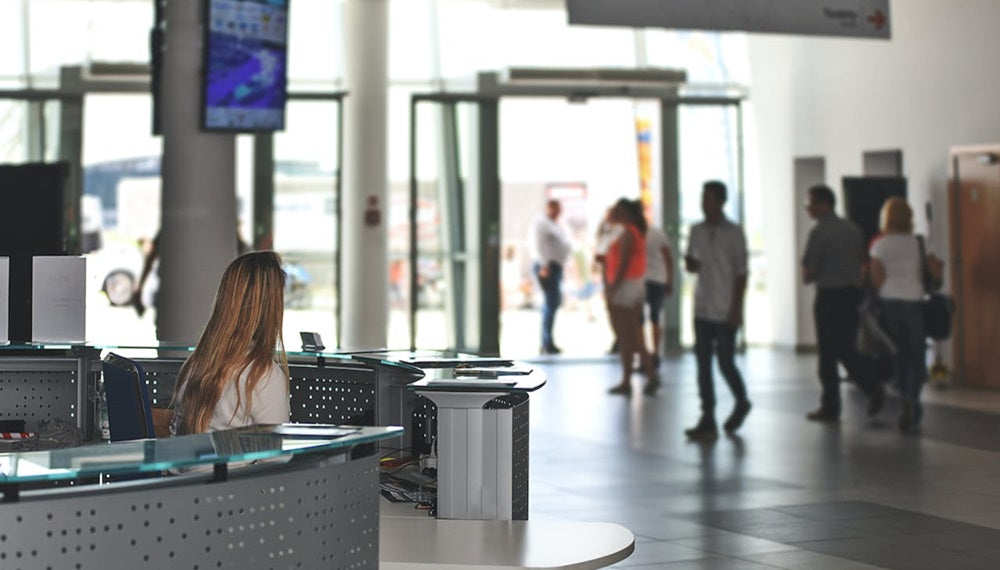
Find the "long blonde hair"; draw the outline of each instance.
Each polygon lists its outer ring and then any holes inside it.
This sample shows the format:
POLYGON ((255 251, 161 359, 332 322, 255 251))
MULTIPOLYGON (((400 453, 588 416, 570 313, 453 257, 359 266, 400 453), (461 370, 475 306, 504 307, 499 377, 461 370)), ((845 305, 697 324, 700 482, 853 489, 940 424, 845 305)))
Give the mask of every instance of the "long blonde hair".
POLYGON ((174 392, 175 405, 180 404, 178 396, 183 390, 183 402, 178 435, 206 432, 223 391, 230 382, 237 382, 241 371, 248 369, 243 393, 237 388, 237 408, 250 412, 255 387, 267 374, 276 361, 288 376, 288 368, 282 335, 285 274, 281 267, 280 257, 272 251, 247 253, 236 258, 225 270, 215 297, 211 316, 193 353, 182 366, 174 392))
POLYGON ((880 227, 881 231, 885 233, 903 233, 905 234, 913 232, 913 212, 905 198, 897 196, 888 198, 884 203, 880 215, 881 222, 880 227))

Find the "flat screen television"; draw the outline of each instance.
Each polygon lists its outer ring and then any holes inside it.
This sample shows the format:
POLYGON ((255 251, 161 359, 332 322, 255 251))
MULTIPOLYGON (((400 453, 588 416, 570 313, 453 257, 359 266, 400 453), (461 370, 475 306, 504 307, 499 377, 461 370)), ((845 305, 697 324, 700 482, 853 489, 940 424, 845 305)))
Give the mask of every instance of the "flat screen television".
POLYGON ((206 0, 205 34, 203 56, 202 108, 201 127, 205 130, 239 132, 274 131, 284 129, 287 88, 288 0, 206 0))

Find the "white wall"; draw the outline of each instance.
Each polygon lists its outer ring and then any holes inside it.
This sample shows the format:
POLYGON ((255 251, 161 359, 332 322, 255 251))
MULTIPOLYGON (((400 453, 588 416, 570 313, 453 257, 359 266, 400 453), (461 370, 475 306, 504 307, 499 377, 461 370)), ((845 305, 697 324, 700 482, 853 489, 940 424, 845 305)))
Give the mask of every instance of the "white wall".
POLYGON ((781 301, 796 298, 797 261, 800 251, 794 251, 796 219, 787 217, 790 210, 802 215, 803 196, 793 196, 792 165, 795 156, 825 156, 828 183, 839 192, 841 176, 861 174, 863 150, 903 149, 904 172, 909 182, 910 201, 917 213, 918 231, 927 231, 922 207, 930 199, 935 209, 935 223, 931 231, 932 248, 947 255, 946 224, 946 186, 948 149, 955 145, 1000 142, 1000 73, 994 60, 1000 52, 1000 3, 995 0, 908 0, 892 3, 892 41, 748 35, 752 75, 751 104, 760 163, 759 182, 774 215, 767 218, 767 249, 776 343, 788 346, 801 342, 797 331, 804 319, 811 323, 811 315, 794 310, 794 303, 781 301))

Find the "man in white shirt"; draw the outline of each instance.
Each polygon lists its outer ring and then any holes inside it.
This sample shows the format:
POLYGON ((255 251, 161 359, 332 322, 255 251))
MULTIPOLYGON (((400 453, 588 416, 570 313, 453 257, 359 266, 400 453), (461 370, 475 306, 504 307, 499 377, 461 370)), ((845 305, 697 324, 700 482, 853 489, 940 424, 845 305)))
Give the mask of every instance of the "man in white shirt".
POLYGON ((555 345, 552 332, 556 311, 561 303, 561 287, 563 272, 563 266, 571 250, 571 244, 563 228, 557 222, 561 212, 560 201, 552 199, 547 202, 545 215, 539 217, 533 228, 533 246, 535 259, 533 270, 543 291, 544 301, 542 309, 541 354, 557 354, 562 351, 555 345))
POLYGON ((695 329, 699 392, 703 414, 697 425, 685 431, 688 437, 694 439, 716 438, 718 433, 714 415, 715 399, 712 369, 712 356, 715 351, 721 372, 736 402, 731 414, 723 425, 728 434, 735 432, 742 424, 751 408, 743 379, 734 362, 736 334, 743 321, 743 304, 748 272, 746 239, 741 228, 727 219, 722 210, 727 197, 727 189, 721 181, 709 181, 703 184, 702 205, 706 220, 691 229, 685 261, 687 270, 698 275, 695 297, 695 329))

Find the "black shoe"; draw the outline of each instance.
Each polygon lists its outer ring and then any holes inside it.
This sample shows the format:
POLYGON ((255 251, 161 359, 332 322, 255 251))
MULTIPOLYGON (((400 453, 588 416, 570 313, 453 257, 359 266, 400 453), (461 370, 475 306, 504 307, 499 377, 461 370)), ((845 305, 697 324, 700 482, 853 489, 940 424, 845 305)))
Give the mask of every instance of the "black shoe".
POLYGON ((869 402, 867 410, 868 416, 872 417, 878 414, 883 409, 885 401, 885 387, 880 384, 875 387, 869 395, 869 402))
POLYGON ((910 432, 914 427, 914 411, 911 402, 904 400, 902 404, 902 412, 899 421, 899 428, 903 433, 910 432))
POLYGON ((649 377, 649 378, 642 392, 646 395, 651 396, 655 395, 660 386, 660 381, 657 375, 653 375, 649 377))
POLYGON ((731 414, 725 422, 724 424, 724 428, 727 433, 731 434, 738 430, 742 425, 750 411, 752 407, 751 403, 747 400, 736 403, 731 414))
POLYGON ((818 409, 808 413, 805 417, 811 421, 826 423, 832 423, 839 422, 839 414, 834 414, 825 410, 822 408, 818 408, 818 409))
POLYGON ((630 396, 632 392, 631 386, 627 384, 619 384, 609 389, 608 392, 610 394, 630 396))
POLYGON ((703 440, 714 439, 718 437, 718 430, 716 425, 714 419, 710 419, 702 418, 695 427, 685 430, 685 435, 690 439, 703 440))
POLYGON ((559 354, 563 351, 557 347, 552 345, 550 346, 543 346, 540 350, 541 355, 552 355, 559 354))

